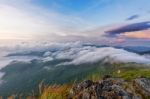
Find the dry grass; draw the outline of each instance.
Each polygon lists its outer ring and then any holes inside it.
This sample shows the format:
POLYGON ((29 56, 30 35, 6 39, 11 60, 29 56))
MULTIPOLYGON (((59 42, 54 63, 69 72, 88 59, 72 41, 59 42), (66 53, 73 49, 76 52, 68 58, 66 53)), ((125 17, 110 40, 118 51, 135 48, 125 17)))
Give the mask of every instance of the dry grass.
POLYGON ((55 85, 47 87, 44 88, 43 92, 40 96, 39 99, 67 99, 67 98, 69 94, 70 88, 71 90, 72 85, 68 85, 70 84, 66 85, 55 85))

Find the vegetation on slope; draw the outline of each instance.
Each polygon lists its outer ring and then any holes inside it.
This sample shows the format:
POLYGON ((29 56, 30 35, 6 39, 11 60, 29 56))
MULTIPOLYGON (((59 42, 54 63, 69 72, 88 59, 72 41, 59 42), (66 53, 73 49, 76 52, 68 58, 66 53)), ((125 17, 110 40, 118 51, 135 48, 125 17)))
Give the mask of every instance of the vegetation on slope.
MULTIPOLYGON (((53 67, 55 68, 55 70, 43 70, 43 65, 41 64, 37 66, 39 67, 34 66, 32 62, 32 68, 34 68, 35 69, 31 69, 31 67, 27 67, 23 69, 21 67, 20 69, 18 68, 20 72, 24 74, 26 72, 29 70, 31 74, 31 72, 36 72, 36 70, 42 69, 43 71, 40 70, 41 72, 39 76, 30 74, 26 74, 31 77, 29 78, 29 79, 25 76, 24 80, 31 81, 31 83, 26 83, 26 81, 22 82, 23 83, 19 82, 15 85, 11 87, 13 90, 6 90, 9 91, 9 96, 11 93, 15 95, 10 97, 16 97, 14 96, 17 95, 17 97, 22 97, 30 96, 29 99, 33 99, 33 96, 37 98, 34 99, 40 98, 38 99, 65 99, 61 97, 67 97, 67 96, 70 92, 70 90, 74 85, 75 84, 88 79, 90 80, 97 81, 101 79, 103 75, 107 75, 108 74, 113 76, 114 77, 120 77, 128 81, 133 81, 131 80, 141 76, 145 77, 149 77, 150 79, 150 70, 148 66, 147 65, 131 63, 126 64, 122 63, 112 63, 114 64, 106 63, 84 64, 80 65, 73 65, 53 67), (20 89, 20 93, 14 93, 17 92, 17 89, 14 89, 15 87, 20 89), (40 85, 41 81, 43 82, 42 85, 40 85), (46 75, 43 73, 46 71, 46 75), (46 80, 42 80, 45 78, 46 78, 46 80), (36 84, 33 82, 37 82, 36 84), (25 86, 25 87, 21 87, 21 86, 25 86), (27 69, 30 68, 31 70, 27 69), (28 86, 30 86, 31 87, 26 87, 28 86), (28 70, 27 71, 23 71, 26 70, 28 70), (31 79, 32 76, 33 79, 31 79), (34 89, 33 91, 31 90, 34 89)), ((23 76, 24 75, 18 75, 19 72, 15 71, 17 72, 12 72, 11 79, 16 79, 11 81, 8 76, 5 77, 12 82, 13 81, 19 81, 15 78, 23 76)), ((13 67, 7 67, 7 70, 6 68, 4 69, 8 71, 11 68, 13 69, 13 67)), ((25 67, 24 64, 23 65, 19 65, 25 67)), ((45 64, 49 64, 51 63, 47 63, 45 64)), ((39 71, 37 72, 38 74, 39 72, 39 71)), ((7 88, 6 85, 5 88, 7 88)))

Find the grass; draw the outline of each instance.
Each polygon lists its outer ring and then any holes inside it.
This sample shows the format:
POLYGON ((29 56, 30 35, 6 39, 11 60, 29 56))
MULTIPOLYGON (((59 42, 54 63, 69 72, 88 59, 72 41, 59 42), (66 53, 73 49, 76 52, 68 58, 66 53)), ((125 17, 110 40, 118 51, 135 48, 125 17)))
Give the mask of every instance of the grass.
POLYGON ((52 85, 54 86, 50 86, 44 89, 43 93, 41 94, 39 99, 67 99, 67 98, 69 94, 70 88, 71 90, 71 85, 52 85))
POLYGON ((124 71, 120 72, 120 74, 115 73, 112 75, 116 75, 114 76, 119 77, 124 78, 124 79, 129 81, 136 78, 141 77, 146 77, 150 78, 150 70, 148 69, 139 69, 137 70, 132 70, 124 71))
POLYGON ((115 67, 113 71, 113 76, 116 77, 120 77, 128 81, 130 81, 136 78, 141 77, 145 77, 150 78, 150 68, 145 65, 135 64, 122 64, 122 66, 119 65, 117 68, 117 64, 115 67), (120 71, 119 73, 117 72, 120 71))
MULTIPOLYGON (((30 96, 24 97, 20 97, 22 96, 18 97, 17 95, 12 95, 7 98, 8 99, 67 99, 71 89, 73 85, 69 84, 64 84, 66 85, 56 85, 44 86, 43 89, 39 89, 39 95, 38 96, 34 96, 34 94, 33 94, 30 96)), ((0 97, 0 99, 6 99, 4 98, 0 97)))

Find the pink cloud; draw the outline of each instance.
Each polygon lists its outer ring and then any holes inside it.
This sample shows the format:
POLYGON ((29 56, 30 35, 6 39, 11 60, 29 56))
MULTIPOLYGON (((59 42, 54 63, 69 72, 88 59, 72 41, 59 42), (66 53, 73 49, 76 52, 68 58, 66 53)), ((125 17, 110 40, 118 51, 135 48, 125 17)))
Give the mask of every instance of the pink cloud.
POLYGON ((121 43, 125 42, 125 39, 123 38, 117 38, 115 41, 115 43, 121 43))
POLYGON ((145 30, 141 31, 131 32, 126 32, 120 35, 123 37, 131 38, 142 39, 150 39, 150 30, 145 30))

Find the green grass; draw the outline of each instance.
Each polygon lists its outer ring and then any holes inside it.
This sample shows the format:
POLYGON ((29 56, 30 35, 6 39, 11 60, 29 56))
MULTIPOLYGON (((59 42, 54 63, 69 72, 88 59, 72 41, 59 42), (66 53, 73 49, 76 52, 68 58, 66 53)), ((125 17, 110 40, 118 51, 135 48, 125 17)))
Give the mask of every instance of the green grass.
POLYGON ((114 76, 124 78, 125 80, 129 80, 129 81, 136 78, 141 77, 146 77, 150 78, 150 69, 138 69, 134 70, 123 71, 120 73, 119 74, 115 73, 113 74, 114 76))
POLYGON ((116 77, 120 77, 126 80, 130 81, 136 78, 141 77, 146 77, 150 78, 150 68, 146 65, 136 64, 132 63, 134 64, 127 64, 115 65, 115 67, 113 71, 113 76, 116 77), (116 72, 119 70, 120 70, 120 73, 116 72))

